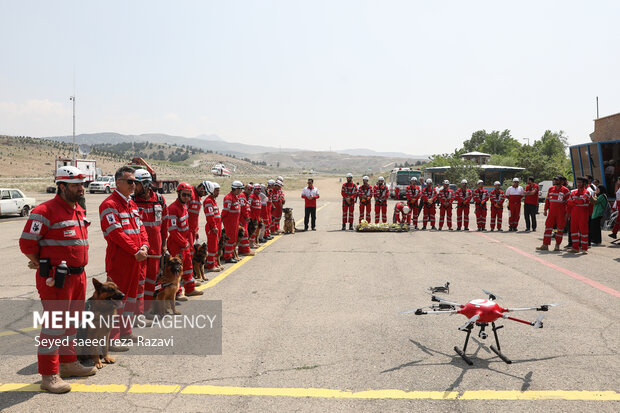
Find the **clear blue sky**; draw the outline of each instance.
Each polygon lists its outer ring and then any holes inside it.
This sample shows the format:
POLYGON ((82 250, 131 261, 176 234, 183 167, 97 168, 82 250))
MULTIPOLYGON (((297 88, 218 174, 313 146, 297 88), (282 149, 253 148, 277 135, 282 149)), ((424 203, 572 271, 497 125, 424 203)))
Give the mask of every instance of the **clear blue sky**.
POLYGON ((229 141, 322 150, 364 147, 377 150, 426 154, 452 152, 477 129, 497 130, 510 129, 516 138, 538 139, 546 129, 566 131, 571 143, 588 142, 596 114, 595 97, 600 96, 601 116, 620 112, 620 1, 351 1, 347 0, 213 1, 27 1, 0 0, 0 133, 37 136, 71 135, 71 94, 77 93, 77 133, 114 132, 135 134, 158 132, 191 137, 201 134, 216 134, 229 141))

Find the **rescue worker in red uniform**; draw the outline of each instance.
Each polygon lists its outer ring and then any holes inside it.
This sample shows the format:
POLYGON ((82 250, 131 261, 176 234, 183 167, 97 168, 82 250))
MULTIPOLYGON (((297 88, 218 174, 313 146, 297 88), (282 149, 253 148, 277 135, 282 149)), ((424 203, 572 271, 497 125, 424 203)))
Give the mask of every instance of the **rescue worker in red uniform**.
POLYGON ((358 186, 358 191, 357 196, 360 200, 359 211, 359 220, 360 224, 364 218, 369 224, 371 221, 371 205, 373 193, 373 187, 368 183, 369 179, 368 175, 362 178, 363 184, 358 186))
POLYGON ((231 187, 231 192, 226 195, 223 202, 222 217, 222 222, 224 227, 224 231, 228 239, 225 244, 224 257, 223 257, 226 263, 235 263, 239 261, 233 257, 233 256, 237 241, 239 226, 240 210, 241 206, 238 197, 244 187, 241 181, 233 181, 231 187))
POLYGON ((167 248, 171 256, 176 256, 181 254, 183 258, 183 268, 179 291, 176 299, 180 301, 186 301, 188 296, 196 296, 203 295, 203 291, 196 290, 193 275, 193 266, 191 252, 193 245, 191 244, 192 236, 189 227, 189 213, 187 208, 192 196, 192 188, 190 184, 183 182, 177 186, 177 198, 168 208, 167 224, 168 226, 168 235, 167 248), (185 292, 184 296, 181 290, 182 288, 185 292))
POLYGON ((199 238, 199 219, 201 208, 201 198, 206 194, 203 183, 202 183, 197 186, 192 188, 191 194, 191 198, 187 204, 187 207, 189 215, 189 238, 191 254, 193 257, 194 251, 193 245, 194 246, 199 238))
POLYGON ((465 231, 469 231, 468 227, 469 223, 470 205, 473 198, 473 191, 467 187, 468 182, 465 178, 461 182, 461 188, 458 188, 455 193, 455 196, 457 204, 457 231, 460 231, 463 225, 465 231))
POLYGON ((571 191, 569 197, 567 204, 567 209, 570 216, 571 224, 570 228, 572 244, 572 249, 568 252, 575 253, 580 252, 580 246, 582 254, 587 254, 589 234, 589 224, 591 195, 587 188, 588 182, 587 178, 583 177, 577 177, 577 188, 571 191))
POLYGON ((149 247, 147 260, 143 262, 143 273, 139 280, 138 292, 137 296, 138 302, 138 314, 144 314, 145 310, 148 311, 150 302, 154 297, 154 293, 161 260, 161 256, 165 255, 168 232, 167 223, 163 220, 168 214, 166 202, 162 195, 152 190, 151 186, 152 182, 152 177, 150 173, 144 169, 139 169, 135 171, 136 186, 132 199, 136 204, 143 224, 147 232, 149 247))
POLYGON ((129 339, 136 342, 137 338, 132 333, 131 324, 126 321, 133 317, 137 311, 137 296, 139 279, 149 251, 148 236, 140 218, 137 205, 131 200, 130 195, 135 191, 135 182, 134 169, 128 166, 123 166, 115 172, 116 190, 100 204, 99 211, 101 228, 107 244, 105 264, 107 276, 118 286, 119 290, 125 294, 124 307, 116 311, 126 319, 119 327, 111 330, 110 339, 129 339))
POLYGON ((509 219, 509 231, 517 231, 518 223, 520 218, 521 202, 525 194, 525 190, 519 184, 519 179, 515 177, 513 180, 513 185, 507 188, 505 194, 508 200, 508 207, 510 212, 509 219))
POLYGON ((421 189, 417 184, 418 182, 416 177, 411 177, 410 184, 406 189, 405 193, 407 201, 407 205, 410 211, 407 217, 407 223, 412 223, 415 229, 417 230, 419 211, 418 207, 421 194, 421 189))
MULTIPOLYGON (((78 201, 83 198, 85 176, 77 167, 65 166, 58 169, 56 173, 57 194, 54 198, 35 207, 32 211, 25 225, 19 241, 20 250, 29 260, 29 269, 36 269, 35 282, 42 304, 44 313, 51 311, 83 311, 86 292, 86 276, 83 268, 88 264, 88 244, 87 223, 84 210, 78 205, 78 201), (64 260, 69 269, 62 282, 55 283, 55 270, 64 260)), ((70 328, 57 330, 43 327, 39 339, 61 339, 68 337, 68 346, 38 347, 38 371, 42 376, 41 389, 54 393, 65 393, 71 390, 71 385, 61 379, 73 376, 88 376, 96 373, 96 367, 84 367, 77 360, 76 352, 72 341, 75 337, 76 329, 70 328)))
POLYGON ((431 178, 426 180, 426 184, 423 190, 421 195, 424 213, 423 220, 423 225, 422 230, 426 230, 427 224, 431 224, 431 229, 436 229, 435 224, 436 204, 437 196, 437 192, 433 186, 431 178))
POLYGON ((258 244, 255 243, 256 237, 256 231, 260 231, 259 227, 259 223, 261 219, 261 184, 253 184, 253 191, 250 197, 250 220, 255 222, 255 228, 254 233, 248 235, 251 239, 250 244, 251 247, 257 248, 258 244))
POLYGON ((356 184, 353 181, 353 176, 351 173, 347 173, 346 178, 346 182, 342 186, 341 190, 342 202, 342 209, 343 213, 342 218, 342 226, 341 230, 346 230, 346 224, 349 223, 349 229, 353 231, 354 211, 358 189, 356 184))
POLYGON ((555 235, 556 245, 553 251, 560 251, 560 246, 562 242, 564 229, 566 224, 567 211, 566 207, 570 193, 569 189, 562 185, 562 180, 558 177, 553 178, 553 185, 549 190, 545 202, 544 211, 543 215, 547 217, 545 223, 545 229, 542 246, 535 248, 538 250, 548 251, 551 243, 552 235, 555 226, 557 234, 555 235))
POLYGON ((397 202, 395 206, 393 217, 393 223, 408 223, 409 214, 411 213, 410 209, 408 205, 402 202, 397 202))
POLYGON ((261 216, 263 220, 264 227, 263 228, 263 238, 266 240, 270 240, 274 238, 271 234, 271 216, 272 202, 270 197, 275 181, 270 179, 267 184, 267 186, 264 190, 264 194, 266 195, 266 199, 262 199, 261 208, 261 216))
POLYGON ((272 203, 271 214, 271 218, 272 234, 279 234, 283 231, 280 230, 280 224, 282 217, 282 213, 283 207, 285 203, 285 199, 284 194, 282 190, 283 182, 279 180, 276 180, 270 195, 270 199, 272 203))
POLYGON ((487 202, 489 198, 489 193, 484 187, 484 182, 481 180, 477 180, 477 188, 474 192, 473 197, 475 205, 475 212, 477 223, 477 231, 485 231, 486 224, 487 208, 487 202))
POLYGON ((248 225, 250 217, 250 209, 249 196, 251 193, 253 185, 250 183, 245 185, 244 191, 239 194, 240 211, 239 224, 244 230, 243 236, 239 241, 239 246, 238 251, 239 255, 252 256, 256 254, 251 250, 249 242, 248 225))
POLYGON ((208 252, 207 256, 206 267, 208 272, 218 272, 222 270, 223 266, 218 266, 217 257, 219 247, 219 243, 222 231, 221 218, 218 206, 216 201, 220 191, 220 185, 214 182, 205 182, 205 191, 207 195, 203 203, 203 208, 206 220, 205 230, 207 238, 207 248, 208 252))
POLYGON ((449 230, 452 230, 452 204, 455 198, 454 191, 449 188, 449 181, 445 179, 443 183, 443 187, 438 193, 437 198, 439 202, 440 206, 440 215, 439 226, 438 230, 442 230, 444 222, 444 218, 447 217, 447 226, 449 230))
POLYGON ((505 198, 505 194, 501 189, 501 185, 499 181, 495 181, 494 184, 495 188, 489 193, 489 195, 491 206, 491 212, 490 225, 491 231, 494 231, 496 223, 497 221, 497 231, 502 232, 503 205, 505 198))
MULTIPOLYGON (((381 222, 387 223, 387 202, 389 195, 389 191, 382 176, 379 176, 377 184, 373 189, 373 195, 375 199, 375 224, 379 223, 380 217, 381 215, 381 222)), ((343 227, 344 230, 344 224, 343 227)))

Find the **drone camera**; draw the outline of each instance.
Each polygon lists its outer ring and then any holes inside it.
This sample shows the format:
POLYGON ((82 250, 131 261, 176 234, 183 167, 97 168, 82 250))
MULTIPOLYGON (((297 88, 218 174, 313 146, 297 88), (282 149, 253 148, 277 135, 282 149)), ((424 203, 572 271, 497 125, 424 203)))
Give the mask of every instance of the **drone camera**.
POLYGON ((486 339, 488 337, 487 333, 483 332, 485 331, 480 331, 479 333, 479 337, 482 339, 486 339))

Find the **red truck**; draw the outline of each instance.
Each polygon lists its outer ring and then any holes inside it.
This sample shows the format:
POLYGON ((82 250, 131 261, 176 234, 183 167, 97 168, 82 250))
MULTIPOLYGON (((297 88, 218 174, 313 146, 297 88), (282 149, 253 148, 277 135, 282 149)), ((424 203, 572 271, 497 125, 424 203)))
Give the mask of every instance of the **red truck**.
POLYGON ((156 174, 149 164, 143 159, 139 157, 135 157, 127 164, 135 169, 146 169, 151 175, 153 180, 152 189, 160 193, 170 193, 176 190, 177 185, 178 187, 179 181, 177 180, 158 180, 156 174))

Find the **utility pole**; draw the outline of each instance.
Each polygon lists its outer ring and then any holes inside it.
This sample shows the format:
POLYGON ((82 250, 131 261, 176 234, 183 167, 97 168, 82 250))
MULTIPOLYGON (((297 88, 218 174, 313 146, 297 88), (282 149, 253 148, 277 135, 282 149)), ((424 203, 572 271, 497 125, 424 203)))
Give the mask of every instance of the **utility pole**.
POLYGON ((75 131, 75 101, 76 103, 75 95, 74 95, 70 97, 70 99, 73 103, 73 150, 72 165, 76 167, 76 152, 75 131))
POLYGON ((522 138, 522 140, 527 140, 527 144, 529 147, 530 143, 529 138, 522 138))
POLYGON ((597 116, 597 120, 599 117, 599 100, 597 95, 596 100, 597 116))

